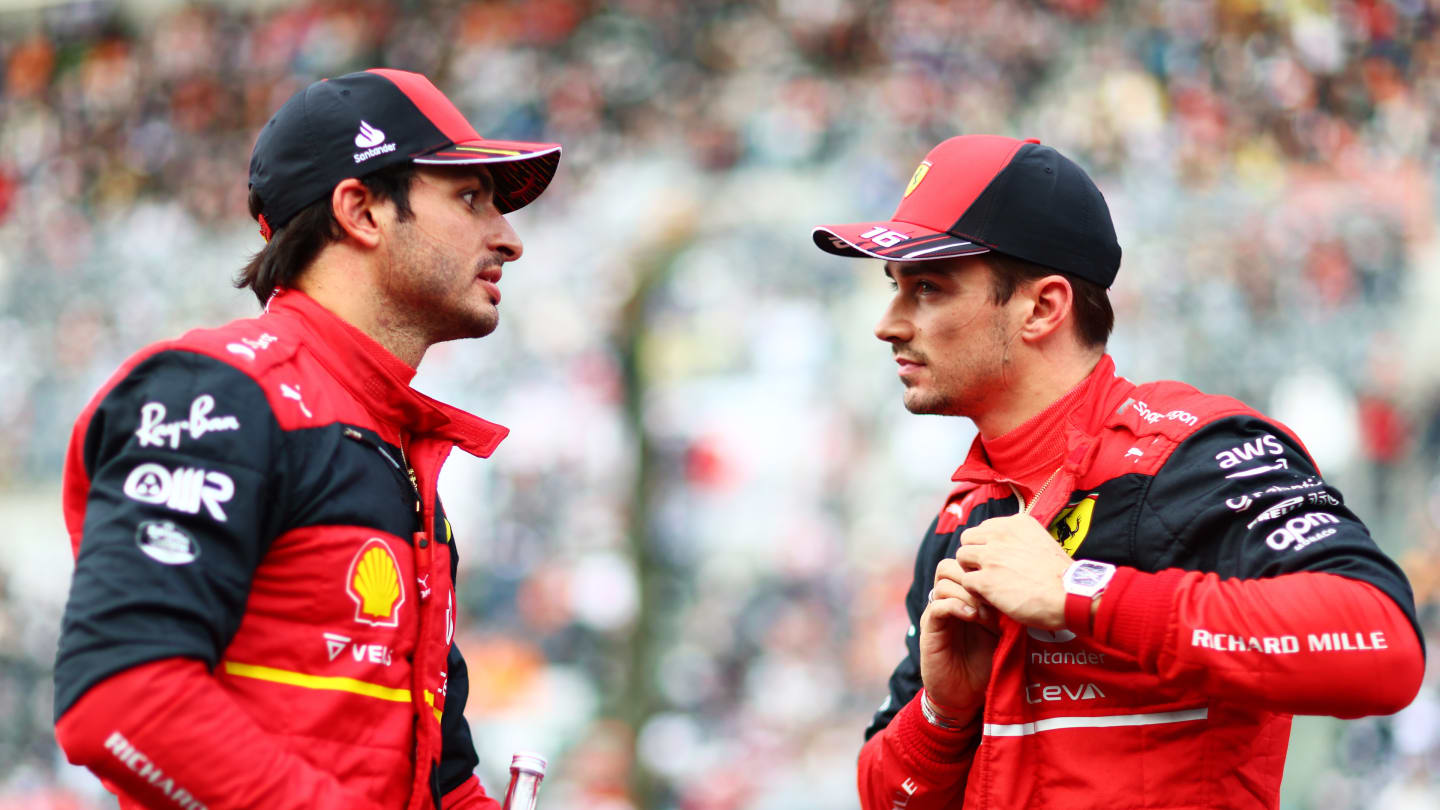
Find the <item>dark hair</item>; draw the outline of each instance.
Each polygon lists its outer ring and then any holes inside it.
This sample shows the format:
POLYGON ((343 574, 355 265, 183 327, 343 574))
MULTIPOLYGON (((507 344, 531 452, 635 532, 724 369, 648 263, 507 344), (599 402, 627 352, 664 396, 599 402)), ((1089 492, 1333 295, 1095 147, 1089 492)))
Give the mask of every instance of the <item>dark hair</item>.
MULTIPOLYGON (((304 208, 283 226, 275 231, 262 249, 254 255, 235 280, 236 288, 250 288, 263 307, 277 288, 291 284, 328 244, 340 240, 344 234, 332 211, 331 197, 328 195, 304 208)), ((414 217, 408 196, 416 171, 414 164, 405 163, 391 166, 359 178, 368 190, 382 199, 389 199, 395 202, 399 219, 405 221, 414 217)), ((253 187, 248 198, 251 217, 257 217, 263 208, 263 201, 253 187)))
POLYGON ((1020 285, 1050 275, 1063 275, 1070 284, 1074 293, 1073 310, 1077 336, 1085 346, 1104 349, 1114 325, 1114 315, 1106 288, 1091 281, 1013 256, 993 251, 986 255, 991 270, 992 286, 991 292, 994 303, 1001 304, 1008 302, 1020 285))

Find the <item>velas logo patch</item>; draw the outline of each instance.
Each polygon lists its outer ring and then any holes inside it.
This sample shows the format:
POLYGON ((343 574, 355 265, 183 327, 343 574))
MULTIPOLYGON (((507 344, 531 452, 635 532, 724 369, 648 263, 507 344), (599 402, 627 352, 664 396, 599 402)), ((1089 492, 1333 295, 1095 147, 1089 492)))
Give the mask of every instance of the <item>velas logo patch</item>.
POLYGON ((354 140, 355 146, 361 149, 367 149, 378 145, 385 140, 385 136, 384 132, 362 120, 360 124, 359 130, 354 140))
POLYGON ((930 161, 923 161, 916 169, 911 178, 902 197, 908 198, 925 178, 932 165, 930 161))

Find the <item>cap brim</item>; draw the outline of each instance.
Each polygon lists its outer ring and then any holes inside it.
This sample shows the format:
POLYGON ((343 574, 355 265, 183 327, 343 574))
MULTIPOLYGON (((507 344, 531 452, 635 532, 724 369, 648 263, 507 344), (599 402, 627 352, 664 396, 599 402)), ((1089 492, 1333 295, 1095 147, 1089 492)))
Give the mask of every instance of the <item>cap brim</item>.
POLYGON ((502 214, 514 211, 534 201, 550 183, 557 169, 562 147, 558 144, 482 139, 458 143, 412 159, 414 163, 429 165, 488 165, 496 185, 495 197, 497 207, 502 214))
POLYGON ((857 258, 871 257, 891 261, 926 261, 987 253, 991 248, 950 234, 905 222, 891 221, 818 226, 813 230, 812 237, 817 247, 832 254, 857 258))

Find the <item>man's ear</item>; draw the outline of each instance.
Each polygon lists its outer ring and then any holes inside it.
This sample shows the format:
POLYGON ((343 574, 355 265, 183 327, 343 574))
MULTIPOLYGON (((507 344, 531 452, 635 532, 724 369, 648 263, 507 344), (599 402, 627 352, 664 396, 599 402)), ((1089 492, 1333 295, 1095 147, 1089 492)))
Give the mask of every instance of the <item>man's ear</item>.
POLYGON ((1037 341, 1057 332, 1070 317, 1074 309, 1074 291, 1068 279, 1062 275, 1054 274, 1037 279, 1029 284, 1027 300, 1034 303, 1022 326, 1021 337, 1031 341, 1037 341))
POLYGON ((336 185, 332 191, 331 199, 332 211, 345 237, 355 240, 363 247, 375 248, 382 239, 381 227, 383 212, 379 210, 385 202, 357 178, 347 178, 336 185))

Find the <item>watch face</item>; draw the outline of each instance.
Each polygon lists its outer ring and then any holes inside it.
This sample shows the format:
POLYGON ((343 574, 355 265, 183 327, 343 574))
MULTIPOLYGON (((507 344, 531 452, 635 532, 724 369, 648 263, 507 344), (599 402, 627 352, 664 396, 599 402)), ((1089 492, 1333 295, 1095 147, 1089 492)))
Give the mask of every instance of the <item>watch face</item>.
POLYGON ((1065 580, 1067 584, 1067 591, 1081 595, 1092 596, 1105 586, 1112 577, 1115 569, 1109 564, 1090 561, 1077 561, 1066 573, 1065 580))

